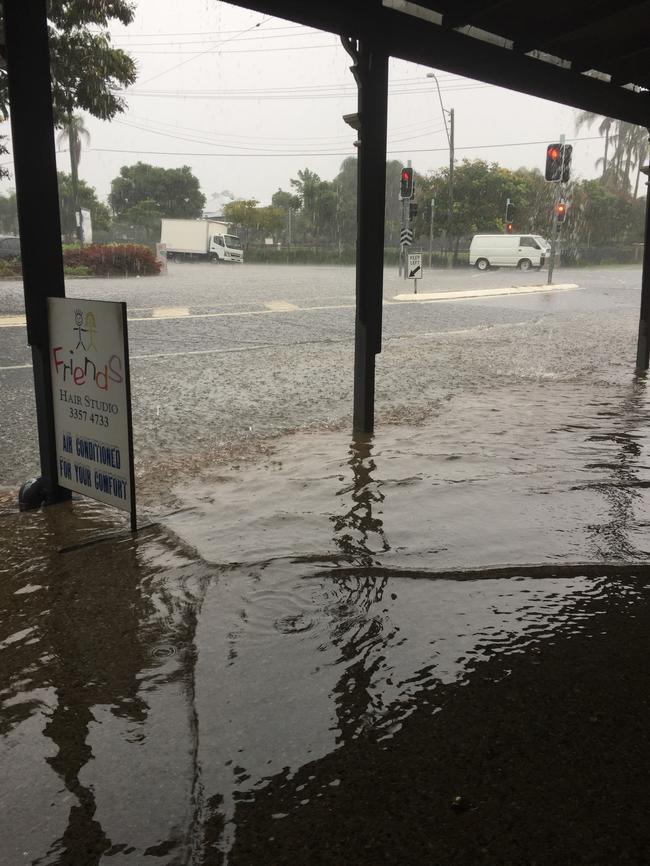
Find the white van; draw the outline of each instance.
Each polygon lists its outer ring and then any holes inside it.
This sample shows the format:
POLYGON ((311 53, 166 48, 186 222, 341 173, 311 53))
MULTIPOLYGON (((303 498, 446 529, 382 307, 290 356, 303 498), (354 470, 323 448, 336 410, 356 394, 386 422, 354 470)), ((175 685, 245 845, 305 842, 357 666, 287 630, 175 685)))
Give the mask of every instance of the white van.
POLYGON ((469 256, 469 264, 480 270, 486 270, 490 267, 517 267, 522 270, 526 270, 543 267, 546 259, 550 252, 549 243, 542 237, 537 235, 503 234, 476 234, 471 241, 469 256))

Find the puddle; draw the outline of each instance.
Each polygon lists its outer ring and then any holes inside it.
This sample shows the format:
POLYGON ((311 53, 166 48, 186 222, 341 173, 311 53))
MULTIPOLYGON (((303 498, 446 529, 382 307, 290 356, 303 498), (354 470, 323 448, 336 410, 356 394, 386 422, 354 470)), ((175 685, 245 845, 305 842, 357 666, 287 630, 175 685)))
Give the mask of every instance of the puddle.
POLYGON ((84 500, 30 514, 2 512, 0 576, 0 839, 0 864, 162 864, 588 862, 594 832, 606 862, 617 862, 615 839, 638 839, 647 812, 646 671, 650 569, 647 547, 648 407, 643 386, 606 390, 567 384, 505 389, 467 409, 451 401, 420 426, 385 425, 372 440, 352 442, 341 432, 287 436, 256 462, 223 465, 174 491, 179 506, 134 539, 124 531, 126 518, 84 500))

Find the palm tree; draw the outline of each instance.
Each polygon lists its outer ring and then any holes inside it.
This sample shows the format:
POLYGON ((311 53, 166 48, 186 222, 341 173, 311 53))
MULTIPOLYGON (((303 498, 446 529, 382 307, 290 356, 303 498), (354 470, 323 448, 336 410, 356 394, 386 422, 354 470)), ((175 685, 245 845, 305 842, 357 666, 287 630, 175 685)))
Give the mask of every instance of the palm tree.
MULTIPOLYGON (((57 136, 57 142, 61 144, 67 141, 70 155, 71 171, 72 201, 75 218, 78 211, 78 168, 81 158, 82 138, 87 145, 90 141, 90 134, 84 124, 84 118, 80 115, 75 115, 70 112, 66 117, 57 136)), ((77 232, 80 243, 82 238, 81 225, 77 226, 77 232)))
POLYGON ((650 154, 650 144, 648 136, 648 130, 642 127, 635 127, 636 140, 635 143, 636 172, 634 192, 635 199, 638 195, 641 170, 647 161, 650 154))
POLYGON ((610 133, 612 126, 615 122, 613 118, 607 117, 602 117, 594 113, 586 111, 581 111, 578 115, 575 126, 577 132, 584 126, 590 129, 596 119, 600 117, 601 121, 598 128, 599 134, 605 136, 604 156, 597 161, 596 165, 602 161, 603 168, 602 177, 604 178, 607 172, 608 164, 608 155, 610 140, 610 133))

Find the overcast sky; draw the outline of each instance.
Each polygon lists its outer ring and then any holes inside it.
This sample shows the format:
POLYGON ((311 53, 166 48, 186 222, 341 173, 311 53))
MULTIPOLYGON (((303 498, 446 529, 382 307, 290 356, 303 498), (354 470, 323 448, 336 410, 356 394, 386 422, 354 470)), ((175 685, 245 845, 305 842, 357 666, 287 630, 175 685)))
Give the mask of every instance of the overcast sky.
MULTIPOLYGON (((255 198, 266 205, 277 188, 289 189, 298 169, 308 167, 327 180, 334 178, 344 157, 355 154, 353 131, 343 123, 342 115, 356 111, 356 87, 349 69, 351 60, 335 36, 262 15, 216 0, 136 0, 135 21, 128 27, 112 27, 113 44, 128 51, 137 61, 138 81, 125 95, 128 110, 109 123, 86 117, 92 140, 82 153, 79 176, 96 188, 99 198, 104 201, 121 166, 140 160, 168 168, 188 164, 198 177, 206 197, 227 190, 237 198, 255 198)), ((456 160, 481 158, 514 169, 522 166, 543 169, 546 145, 562 133, 574 140, 576 110, 440 71, 438 78, 445 109, 455 108, 456 160)), ((390 67, 388 151, 391 159, 410 160, 417 171, 426 172, 448 164, 447 143, 437 91, 426 67, 392 59, 390 67)), ((604 149, 598 140, 574 141, 573 174, 595 177, 594 163, 604 149)), ((58 154, 59 169, 70 172, 68 153, 58 154)), ((579 138, 597 137, 597 129, 580 131, 579 138)), ((0 190, 11 188, 11 181, 3 181, 0 190)))

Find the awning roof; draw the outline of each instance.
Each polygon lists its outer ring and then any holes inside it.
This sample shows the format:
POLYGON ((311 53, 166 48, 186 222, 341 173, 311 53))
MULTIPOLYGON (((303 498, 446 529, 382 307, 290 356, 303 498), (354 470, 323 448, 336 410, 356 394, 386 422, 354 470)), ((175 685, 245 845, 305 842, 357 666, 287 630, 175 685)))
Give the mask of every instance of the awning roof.
POLYGON ((607 0, 563 0, 555 5, 507 0, 421 0, 417 3, 401 0, 247 0, 234 0, 235 4, 339 34, 378 42, 389 54, 397 57, 444 70, 648 127, 650 121, 650 0, 607 0))

